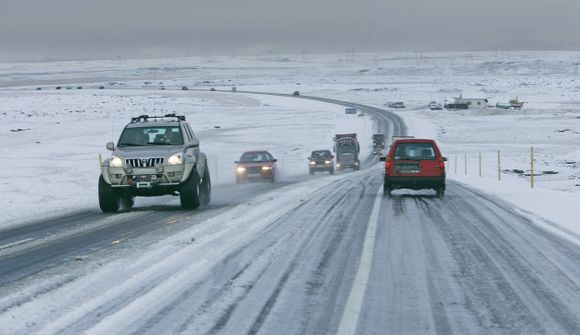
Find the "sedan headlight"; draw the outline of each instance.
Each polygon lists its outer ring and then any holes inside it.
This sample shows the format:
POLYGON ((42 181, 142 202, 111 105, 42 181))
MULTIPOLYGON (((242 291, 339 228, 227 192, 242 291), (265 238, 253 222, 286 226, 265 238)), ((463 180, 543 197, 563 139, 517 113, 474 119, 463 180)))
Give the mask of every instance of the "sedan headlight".
POLYGON ((311 161, 310 164, 310 165, 314 165, 317 163, 315 161, 311 161))
POLYGON ((237 167, 236 172, 237 170, 237 173, 241 174, 245 172, 246 170, 246 168, 244 167, 237 167))
POLYGON ((325 164, 331 164, 331 162, 332 161, 329 160, 325 161, 325 164))
POLYGON ((111 156, 110 161, 110 167, 123 167, 123 160, 120 158, 116 156, 111 156))
POLYGON ((169 158, 167 161, 168 165, 175 165, 182 164, 183 160, 182 154, 181 153, 177 153, 173 155, 169 157, 169 158))
POLYGON ((271 170, 273 168, 270 166, 262 166, 262 170, 265 171, 271 170))

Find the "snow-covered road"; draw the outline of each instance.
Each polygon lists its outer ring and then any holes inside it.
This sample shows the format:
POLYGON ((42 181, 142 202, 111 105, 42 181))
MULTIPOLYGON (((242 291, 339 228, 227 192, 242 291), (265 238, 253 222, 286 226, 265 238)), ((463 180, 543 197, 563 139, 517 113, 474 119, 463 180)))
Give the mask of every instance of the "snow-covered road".
MULTIPOLYGON (((427 192, 395 192, 394 198, 382 198, 380 165, 370 162, 362 171, 321 178, 297 177, 279 185, 259 184, 216 188, 213 206, 195 213, 183 212, 171 203, 111 216, 89 211, 30 226, 22 226, 2 232, 0 255, 2 294, 0 298, 0 323, 3 333, 78 334, 164 334, 171 333, 196 334, 335 334, 346 318, 354 323, 358 334, 447 334, 580 333, 580 240, 572 241, 552 234, 519 214, 511 205, 455 182, 449 182, 447 195, 442 200, 427 192), (344 310, 353 292, 362 295, 362 304, 353 304, 356 310, 344 310), (371 257, 362 250, 369 238, 373 239, 371 257), (369 277, 357 275, 368 260, 369 277), (379 205, 377 218, 371 216, 375 204, 379 205), (365 284, 362 291, 352 284, 365 284)), ((356 106, 373 117, 378 127, 387 134, 405 132, 405 125, 395 116, 377 107, 356 106)))

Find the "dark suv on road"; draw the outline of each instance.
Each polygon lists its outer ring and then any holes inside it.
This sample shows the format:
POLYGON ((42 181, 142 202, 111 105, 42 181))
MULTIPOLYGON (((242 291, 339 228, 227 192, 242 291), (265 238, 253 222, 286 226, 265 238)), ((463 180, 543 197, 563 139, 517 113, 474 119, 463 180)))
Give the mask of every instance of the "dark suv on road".
POLYGON ((334 160, 333 162, 334 157, 330 151, 331 150, 314 150, 308 158, 309 162, 309 171, 310 175, 314 175, 316 171, 329 172, 330 174, 334 174, 334 160))
POLYGON ((445 179, 446 175, 445 166, 445 162, 447 159, 443 157, 435 141, 430 139, 413 139, 400 139, 393 142, 386 157, 380 159, 385 162, 384 183, 384 194, 390 196, 392 190, 401 188, 417 190, 420 189, 432 189, 436 191, 437 196, 442 197, 445 191, 445 179))

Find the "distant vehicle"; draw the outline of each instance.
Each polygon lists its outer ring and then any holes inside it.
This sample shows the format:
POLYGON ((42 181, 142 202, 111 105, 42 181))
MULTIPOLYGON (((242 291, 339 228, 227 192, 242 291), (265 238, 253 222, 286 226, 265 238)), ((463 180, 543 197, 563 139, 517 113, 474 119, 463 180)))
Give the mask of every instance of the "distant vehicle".
POLYGON ((384 195, 391 196, 392 190, 401 188, 418 190, 419 189, 434 189, 438 197, 443 197, 445 190, 445 176, 446 178, 445 165, 446 157, 443 157, 439 149, 434 140, 429 139, 424 139, 407 138, 405 139, 396 139, 391 146, 388 155, 380 160, 385 161, 384 182, 384 195))
POLYGON ((443 108, 442 104, 434 101, 431 101, 428 105, 429 109, 432 110, 442 110, 443 108))
POLYGON ((360 162, 358 156, 360 152, 360 148, 356 133, 350 133, 348 134, 336 134, 334 138, 334 151, 336 154, 336 162, 335 166, 337 170, 341 170, 347 168, 352 168, 355 170, 360 170, 360 162))
POLYGON ((180 89, 185 90, 189 90, 188 86, 182 86, 182 88, 180 89))
POLYGON ((63 88, 60 86, 56 86, 55 88, 56 90, 60 90, 63 88))
POLYGON ((231 88, 232 92, 236 92, 237 90, 237 89, 235 86, 231 88))
POLYGON ((392 108, 397 108, 401 109, 406 108, 405 104, 404 103, 399 101, 400 102, 395 102, 389 103, 388 102, 387 107, 392 108))
POLYGON ((105 86, 99 86, 99 89, 105 89, 105 86))
POLYGON ((373 154, 376 155, 384 155, 385 143, 385 138, 384 134, 375 134, 372 136, 373 146, 373 154))
POLYGON ((444 108, 448 110, 465 110, 469 109, 470 104, 468 103, 450 103, 444 105, 444 108))
POLYGON ((77 86, 78 91, 79 90, 83 89, 83 87, 81 86, 77 86))
POLYGON ((165 90, 165 88, 166 87, 162 86, 161 85, 160 90, 165 90))
POLYGON ((167 114, 163 116, 153 116, 143 115, 132 118, 130 123, 126 125, 115 148, 113 141, 106 144, 107 149, 112 151, 111 157, 101 163, 101 174, 98 185, 99 203, 102 212, 117 212, 121 206, 128 208, 132 207, 136 196, 148 197, 166 195, 179 195, 182 208, 187 209, 195 209, 210 202, 211 192, 211 184, 209 171, 205 154, 200 151, 199 143, 185 117, 173 114, 167 114))
POLYGON ((212 88, 214 87, 210 88, 210 91, 216 91, 216 88, 212 88))
POLYGON ((309 162, 309 171, 310 175, 314 175, 317 171, 328 172, 334 175, 334 160, 333 162, 334 157, 330 150, 314 150, 308 158, 309 162))
POLYGON ((72 90, 73 87, 71 86, 67 86, 66 89, 68 90, 72 90))
POLYGON ((523 108, 524 102, 520 102, 518 98, 516 97, 515 99, 511 99, 509 102, 511 107, 515 109, 519 109, 523 108))
POLYGON ((275 182, 277 171, 276 159, 266 150, 257 150, 255 151, 248 151, 243 153, 238 161, 235 161, 236 167, 236 183, 238 184, 249 181, 262 180, 273 182, 275 182))
POLYGON ((42 88, 41 87, 37 87, 36 90, 42 90, 42 88))
POLYGON ((346 107, 345 110, 345 114, 357 114, 357 108, 351 107, 346 107))
POLYGON ((292 95, 295 96, 299 96, 300 95, 299 91, 294 91, 292 95))
POLYGON ((509 104, 501 103, 497 102, 499 103, 496 103, 495 108, 502 109, 510 109, 513 107, 509 104))

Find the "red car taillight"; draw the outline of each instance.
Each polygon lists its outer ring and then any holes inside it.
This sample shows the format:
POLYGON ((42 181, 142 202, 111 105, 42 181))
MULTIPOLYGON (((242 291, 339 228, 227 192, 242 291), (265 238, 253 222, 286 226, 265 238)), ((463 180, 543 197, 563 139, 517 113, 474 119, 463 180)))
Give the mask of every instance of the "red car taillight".
POLYGON ((385 166, 385 170, 389 170, 392 164, 392 161, 390 157, 389 156, 386 160, 385 166))
POLYGON ((443 170, 445 169, 445 163, 442 157, 439 157, 438 162, 439 167, 442 171, 443 170))

